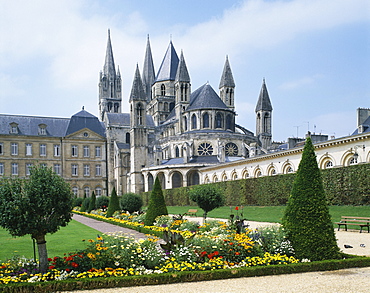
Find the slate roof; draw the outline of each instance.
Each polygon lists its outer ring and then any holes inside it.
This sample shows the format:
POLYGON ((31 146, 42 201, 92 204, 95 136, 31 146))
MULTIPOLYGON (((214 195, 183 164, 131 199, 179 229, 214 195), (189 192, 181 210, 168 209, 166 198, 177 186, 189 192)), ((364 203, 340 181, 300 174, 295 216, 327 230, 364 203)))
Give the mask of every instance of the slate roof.
POLYGON ((207 83, 202 86, 195 91, 191 94, 189 106, 187 107, 187 111, 191 110, 202 109, 223 109, 227 110, 228 108, 209 84, 207 83))
POLYGON ((98 118, 83 109, 84 110, 82 110, 71 117, 67 128, 65 134, 65 136, 69 135, 78 131, 84 128, 87 128, 104 137, 105 137, 105 131, 104 124, 98 120, 98 118))
MULTIPOLYGON (((108 126, 114 125, 123 126, 130 126, 130 114, 128 113, 107 113, 107 116, 108 126)), ((153 118, 151 115, 146 115, 146 123, 148 127, 152 128, 155 126, 153 118)))
POLYGON ((142 82, 140 73, 138 65, 137 64, 135 74, 131 91, 129 102, 132 102, 133 100, 138 101, 146 101, 147 99, 145 94, 144 87, 142 82))
POLYGON ((37 136, 39 135, 39 124, 46 124, 46 136, 55 137, 60 137, 64 136, 67 126, 69 122, 69 118, 64 118, 42 117, 32 116, 14 115, 0 114, 0 134, 5 135, 10 133, 10 123, 18 123, 18 135, 37 136))
POLYGON ((159 69, 156 79, 156 81, 173 80, 175 80, 176 76, 177 68, 178 68, 179 60, 178 56, 171 41, 168 47, 163 60, 159 69))
POLYGON ((178 67, 176 74, 176 78, 175 79, 176 81, 185 82, 190 82, 190 78, 185 61, 184 56, 182 50, 181 52, 180 59, 178 67))
MULTIPOLYGON (((363 133, 370 132, 370 115, 362 124, 363 129, 362 132, 363 133)), ((358 127, 352 134, 352 135, 356 135, 360 133, 358 133, 358 127)))
POLYGON ((223 71, 220 82, 219 87, 219 88, 226 87, 235 87, 235 84, 231 69, 228 58, 227 56, 226 59, 223 71))
POLYGON ((272 111, 273 109, 270 100, 269 96, 265 82, 265 80, 263 80, 263 82, 260 93, 258 101, 256 107, 255 112, 261 111, 272 111))
POLYGON ((126 143, 117 143, 117 147, 120 149, 130 149, 130 144, 126 143))

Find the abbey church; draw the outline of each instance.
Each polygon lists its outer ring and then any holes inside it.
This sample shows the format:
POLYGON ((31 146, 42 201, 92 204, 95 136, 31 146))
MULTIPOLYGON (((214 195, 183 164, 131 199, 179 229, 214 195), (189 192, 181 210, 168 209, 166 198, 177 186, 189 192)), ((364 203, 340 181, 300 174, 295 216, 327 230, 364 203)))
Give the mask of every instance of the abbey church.
POLYGON ((154 67, 149 39, 147 43, 142 73, 137 66, 129 98, 130 113, 122 113, 122 87, 120 71, 115 66, 111 39, 109 34, 104 67, 100 74, 99 91, 99 106, 100 118, 104 123, 106 130, 108 159, 107 157, 109 189, 116 187, 118 194, 129 192, 139 192, 151 190, 156 176, 160 179, 163 188, 172 188, 200 184, 200 168, 238 160, 266 152, 272 143, 272 108, 265 82, 263 83, 256 107, 256 134, 249 130, 235 123, 235 83, 229 61, 227 57, 222 71, 220 67, 220 82, 217 90, 207 83, 194 90, 191 86, 191 79, 182 51, 179 57, 171 40, 157 73, 154 67))

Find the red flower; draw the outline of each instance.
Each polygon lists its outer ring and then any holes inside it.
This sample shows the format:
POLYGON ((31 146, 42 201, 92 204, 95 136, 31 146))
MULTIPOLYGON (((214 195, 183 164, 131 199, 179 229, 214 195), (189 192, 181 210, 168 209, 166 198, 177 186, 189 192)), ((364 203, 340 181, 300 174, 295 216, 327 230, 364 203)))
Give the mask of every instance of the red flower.
POLYGON ((50 258, 48 258, 48 261, 52 261, 52 259, 50 258))
POLYGON ((51 270, 55 268, 55 266, 49 266, 50 271, 51 270))
POLYGON ((68 268, 66 269, 64 270, 68 272, 72 271, 68 268))
POLYGON ((204 251, 201 253, 201 257, 205 257, 203 256, 207 255, 207 253, 208 252, 204 251))
POLYGON ((240 253, 239 252, 235 252, 235 255, 240 255, 240 253))
POLYGON ((73 262, 72 261, 72 265, 75 269, 76 268, 79 266, 77 263, 73 262))
POLYGON ((239 207, 237 206, 236 205, 235 210, 239 210, 239 207))

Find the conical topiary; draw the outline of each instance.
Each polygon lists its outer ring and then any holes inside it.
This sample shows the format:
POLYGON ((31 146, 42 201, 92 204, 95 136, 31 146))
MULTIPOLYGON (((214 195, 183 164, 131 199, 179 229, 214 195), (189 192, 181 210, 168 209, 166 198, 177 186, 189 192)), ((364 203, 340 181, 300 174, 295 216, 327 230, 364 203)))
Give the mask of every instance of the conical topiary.
POLYGON ((145 218, 144 223, 145 225, 149 226, 153 225, 154 221, 155 221, 156 217, 163 215, 168 215, 168 213, 164 198, 161 187, 158 177, 157 176, 151 193, 145 218))
POLYGON ((94 191, 93 190, 92 194, 89 204, 89 206, 87 212, 89 213, 93 210, 95 210, 96 206, 95 208, 96 204, 96 196, 94 191))
POLYGON ((88 205, 89 201, 86 196, 86 193, 84 193, 84 195, 80 211, 82 212, 86 212, 88 208, 88 205))
POLYGON ((109 202, 109 203, 106 216, 111 218, 115 211, 121 210, 120 209, 119 200, 116 193, 115 187, 113 187, 111 195, 109 202))
POLYGON ((322 182, 321 173, 317 163, 313 145, 310 137, 307 137, 302 156, 292 188, 283 219, 283 226, 294 249, 297 258, 302 259, 316 260, 335 259, 340 257, 339 248, 338 248, 326 198, 322 182))

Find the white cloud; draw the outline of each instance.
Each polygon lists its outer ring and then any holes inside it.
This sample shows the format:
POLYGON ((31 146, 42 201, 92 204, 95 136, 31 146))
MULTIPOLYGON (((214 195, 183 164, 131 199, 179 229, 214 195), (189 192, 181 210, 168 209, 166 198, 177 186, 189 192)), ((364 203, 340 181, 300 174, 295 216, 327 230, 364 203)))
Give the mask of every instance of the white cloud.
POLYGON ((290 90, 300 88, 306 86, 311 85, 315 83, 319 80, 325 77, 321 74, 316 74, 312 76, 303 77, 296 80, 285 82, 279 86, 280 89, 285 90, 290 90))

